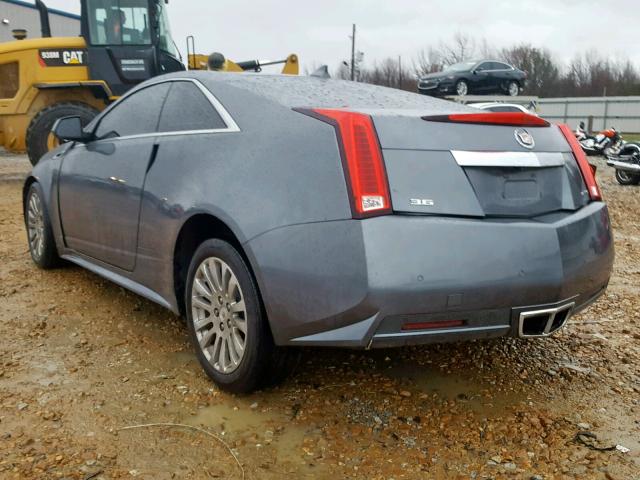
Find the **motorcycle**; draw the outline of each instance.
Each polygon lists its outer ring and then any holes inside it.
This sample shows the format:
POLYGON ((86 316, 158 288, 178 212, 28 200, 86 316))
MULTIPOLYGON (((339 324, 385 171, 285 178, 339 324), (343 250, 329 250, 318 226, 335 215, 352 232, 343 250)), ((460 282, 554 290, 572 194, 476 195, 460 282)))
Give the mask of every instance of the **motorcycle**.
POLYGON ((618 153, 607 155, 607 164, 615 169, 615 175, 616 179, 620 185, 636 185, 640 184, 640 143, 634 142, 629 142, 624 145, 618 153))
POLYGON ((589 135, 586 131, 584 122, 580 122, 580 124, 576 130, 575 135, 579 142, 584 152, 588 155, 613 155, 618 153, 624 144, 621 134, 613 127, 599 132, 596 136, 589 135))

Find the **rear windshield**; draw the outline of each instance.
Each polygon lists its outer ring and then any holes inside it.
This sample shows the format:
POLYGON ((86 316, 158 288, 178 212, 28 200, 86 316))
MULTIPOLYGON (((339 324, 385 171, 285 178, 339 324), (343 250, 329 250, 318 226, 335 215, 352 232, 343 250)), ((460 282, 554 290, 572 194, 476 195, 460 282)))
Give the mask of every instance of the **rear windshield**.
POLYGON ((475 109, 451 102, 401 90, 361 83, 333 79, 329 80, 303 76, 261 75, 246 74, 240 75, 208 72, 198 77, 206 84, 208 80, 213 80, 209 85, 212 92, 216 91, 215 84, 219 82, 229 83, 235 87, 247 90, 254 94, 264 97, 290 108, 316 107, 321 108, 346 108, 376 110, 382 109, 391 110, 419 110, 425 112, 475 112, 475 109))

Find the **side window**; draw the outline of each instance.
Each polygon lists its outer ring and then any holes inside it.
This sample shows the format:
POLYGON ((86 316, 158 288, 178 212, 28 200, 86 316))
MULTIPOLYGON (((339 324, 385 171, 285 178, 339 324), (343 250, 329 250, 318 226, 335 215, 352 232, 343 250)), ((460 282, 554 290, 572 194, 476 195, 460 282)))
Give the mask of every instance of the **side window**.
POLYGON ((96 137, 101 138, 118 136, 120 137, 152 133, 156 132, 160 112, 170 86, 170 83, 162 83, 141 90, 125 98, 111 110, 101 119, 96 132, 96 137))
POLYGON ((201 90, 193 82, 183 81, 172 82, 170 92, 162 112, 158 132, 168 132, 222 129, 227 127, 221 117, 201 90))
POLYGON ((500 62, 493 62, 493 64, 492 68, 495 70, 509 70, 512 68, 508 65, 500 62))
POLYGON ((490 62, 483 62, 475 69, 478 71, 485 71, 490 69, 491 67, 490 62))

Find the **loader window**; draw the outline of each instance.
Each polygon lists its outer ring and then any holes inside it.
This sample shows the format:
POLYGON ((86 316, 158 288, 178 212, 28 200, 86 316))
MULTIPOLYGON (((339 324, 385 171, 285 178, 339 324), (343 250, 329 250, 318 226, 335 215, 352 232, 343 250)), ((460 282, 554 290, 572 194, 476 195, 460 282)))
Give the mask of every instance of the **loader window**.
POLYGON ((151 40, 148 0, 88 0, 87 4, 90 38, 90 45, 151 45, 151 40))
POLYGON ((167 52, 175 58, 179 58, 179 54, 174 41, 171 35, 170 26, 166 9, 162 1, 158 1, 156 6, 158 19, 158 27, 159 45, 160 49, 167 52))
POLYGON ((0 98, 5 99, 9 99, 15 97, 19 89, 19 66, 18 62, 12 62, 10 63, 0 65, 0 98))

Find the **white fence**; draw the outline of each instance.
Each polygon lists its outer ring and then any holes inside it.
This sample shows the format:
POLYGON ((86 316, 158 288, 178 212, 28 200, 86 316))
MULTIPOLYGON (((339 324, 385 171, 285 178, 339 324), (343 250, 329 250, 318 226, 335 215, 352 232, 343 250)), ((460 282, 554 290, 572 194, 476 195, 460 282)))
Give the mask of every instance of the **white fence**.
POLYGON ((556 98, 540 98, 533 96, 519 96, 515 97, 486 95, 486 96, 445 97, 451 100, 461 103, 499 102, 520 104, 531 109, 535 105, 536 112, 542 117, 554 123, 567 123, 574 129, 583 120, 587 126, 589 131, 598 131, 612 126, 623 133, 640 133, 640 96, 614 97, 578 97, 556 98))
POLYGON ((537 111, 540 116, 550 121, 558 123, 568 123, 573 129, 583 120, 590 131, 598 131, 612 126, 624 133, 640 133, 640 96, 629 96, 627 97, 579 97, 557 98, 541 98, 537 100, 537 111))

